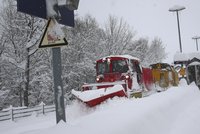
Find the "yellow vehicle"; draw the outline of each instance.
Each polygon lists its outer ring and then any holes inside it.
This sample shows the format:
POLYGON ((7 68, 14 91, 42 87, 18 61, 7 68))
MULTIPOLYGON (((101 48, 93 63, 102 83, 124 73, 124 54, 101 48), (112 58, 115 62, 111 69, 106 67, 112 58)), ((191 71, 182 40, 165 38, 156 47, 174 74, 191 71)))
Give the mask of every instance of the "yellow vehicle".
POLYGON ((166 88, 170 86, 170 85, 174 86, 178 86, 179 82, 178 74, 175 70, 174 67, 166 63, 158 63, 150 65, 151 66, 153 79, 155 84, 160 86, 162 88, 166 88))

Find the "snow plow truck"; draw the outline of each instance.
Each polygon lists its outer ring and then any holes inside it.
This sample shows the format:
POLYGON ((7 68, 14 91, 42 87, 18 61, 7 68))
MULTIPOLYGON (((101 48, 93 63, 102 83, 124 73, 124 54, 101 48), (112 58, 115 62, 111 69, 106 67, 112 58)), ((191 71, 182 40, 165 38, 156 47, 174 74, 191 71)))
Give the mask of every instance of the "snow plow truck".
POLYGON ((151 67, 152 73, 154 84, 159 86, 160 87, 162 88, 156 90, 158 91, 158 92, 163 89, 165 90, 167 88, 171 86, 178 86, 179 82, 179 79, 178 74, 172 65, 171 65, 167 63, 154 63, 156 64, 151 64, 150 67, 151 67))
POLYGON ((114 56, 108 56, 103 58, 96 61, 96 83, 84 84, 82 87, 81 91, 72 90, 72 93, 76 98, 85 103, 89 106, 92 107, 97 105, 109 98, 112 98, 116 96, 121 97, 141 97, 143 96, 152 90, 153 80, 152 73, 150 68, 145 68, 140 65, 140 60, 137 58, 133 57, 129 55, 116 55, 114 56))

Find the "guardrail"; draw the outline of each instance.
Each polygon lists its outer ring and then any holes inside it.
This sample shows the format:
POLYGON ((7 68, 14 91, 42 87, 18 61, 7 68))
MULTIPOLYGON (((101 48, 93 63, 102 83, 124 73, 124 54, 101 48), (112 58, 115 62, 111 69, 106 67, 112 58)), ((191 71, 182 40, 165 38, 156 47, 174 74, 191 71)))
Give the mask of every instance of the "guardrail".
POLYGON ((12 120, 13 122, 16 119, 25 117, 30 116, 34 114, 38 114, 37 115, 41 114, 45 114, 50 112, 54 112, 55 110, 55 105, 51 105, 47 106, 43 103, 41 105, 34 107, 31 108, 27 107, 14 107, 10 106, 8 109, 4 109, 1 111, 0 112, 0 121, 12 120))

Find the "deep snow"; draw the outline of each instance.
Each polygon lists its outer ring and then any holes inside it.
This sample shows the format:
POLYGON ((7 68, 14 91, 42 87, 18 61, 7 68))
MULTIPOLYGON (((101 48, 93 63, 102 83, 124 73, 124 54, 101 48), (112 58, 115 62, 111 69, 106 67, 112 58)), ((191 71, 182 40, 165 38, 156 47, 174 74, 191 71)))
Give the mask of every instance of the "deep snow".
POLYGON ((200 128, 199 126, 200 122, 200 92, 193 82, 189 87, 184 83, 182 81, 179 87, 173 87, 167 90, 160 93, 156 93, 150 96, 138 99, 116 98, 110 99, 102 104, 93 108, 88 108, 83 104, 79 102, 75 101, 70 105, 66 107, 66 117, 67 123, 61 122, 56 126, 55 113, 52 113, 45 116, 36 117, 34 116, 22 119, 15 122, 8 121, 0 122, 0 133, 3 134, 67 134, 65 133, 72 134, 134 134, 187 134, 189 133, 194 134, 200 134, 200 128))

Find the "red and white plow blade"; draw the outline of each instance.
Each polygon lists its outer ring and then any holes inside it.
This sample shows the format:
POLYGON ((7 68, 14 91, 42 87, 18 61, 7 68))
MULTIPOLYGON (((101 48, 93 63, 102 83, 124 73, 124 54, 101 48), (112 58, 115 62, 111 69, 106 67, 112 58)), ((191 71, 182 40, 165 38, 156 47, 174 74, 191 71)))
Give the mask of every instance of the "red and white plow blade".
POLYGON ((80 91, 78 91, 72 90, 72 94, 80 100, 87 104, 87 105, 91 107, 99 104, 109 98, 112 98, 116 96, 120 97, 127 96, 124 89, 122 85, 115 85, 112 87, 104 88, 92 90, 80 91))

